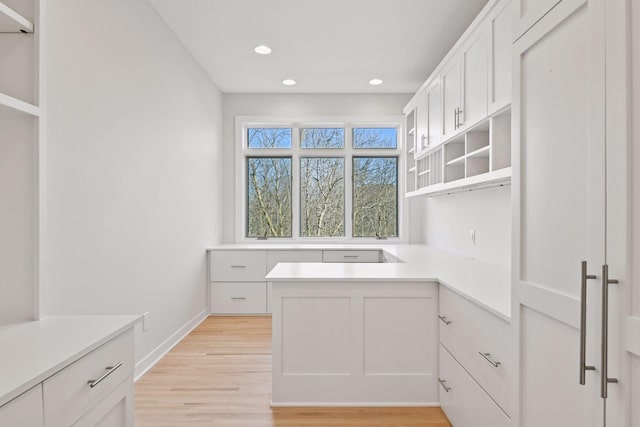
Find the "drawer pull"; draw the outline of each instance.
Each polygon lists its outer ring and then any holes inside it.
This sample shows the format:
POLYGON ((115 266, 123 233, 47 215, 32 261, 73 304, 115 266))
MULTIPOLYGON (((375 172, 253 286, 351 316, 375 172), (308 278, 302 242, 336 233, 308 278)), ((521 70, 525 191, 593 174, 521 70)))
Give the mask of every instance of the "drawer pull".
POLYGON ((349 259, 356 259, 360 257, 357 255, 343 255, 344 258, 349 259))
POLYGON ((230 297, 231 300, 246 300, 246 297, 230 297))
POLYGON ((492 365, 495 367, 499 367, 501 363, 502 362, 497 362, 492 359, 490 353, 485 353, 479 352, 480 355, 492 365))
POLYGON ((229 267, 233 268, 242 269, 246 268, 246 265, 232 265, 229 267))
POLYGON ((102 376, 95 380, 88 380, 87 382, 91 388, 97 387, 96 386, 119 368, 122 366, 123 362, 119 362, 115 365, 106 367, 107 370, 102 376))
POLYGON ((438 317, 444 324, 448 326, 449 325, 453 322, 449 320, 448 320, 446 316, 443 316, 439 315, 438 317))
POLYGON ((451 387, 449 387, 446 385, 446 381, 440 378, 438 378, 438 381, 440 384, 444 389, 447 393, 451 391, 451 387))

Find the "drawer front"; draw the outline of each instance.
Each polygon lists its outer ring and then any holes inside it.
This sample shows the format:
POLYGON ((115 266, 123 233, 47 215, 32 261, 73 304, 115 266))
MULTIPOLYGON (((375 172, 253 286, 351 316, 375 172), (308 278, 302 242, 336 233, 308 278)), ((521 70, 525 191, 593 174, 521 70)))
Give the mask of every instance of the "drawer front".
POLYGON ((267 311, 267 285, 265 282, 259 283, 246 282, 244 283, 211 283, 210 302, 211 312, 214 314, 265 314, 267 311))
POLYGON ((267 272, 271 271, 276 264, 282 262, 323 262, 323 255, 321 250, 301 250, 293 251, 287 250, 283 251, 279 250, 270 250, 267 254, 267 272))
POLYGON ((446 317, 446 322, 441 319, 440 324, 440 341, 499 405, 505 412, 510 413, 511 406, 510 385, 511 378, 510 371, 510 325, 484 309, 449 290, 440 286, 440 316, 446 317))
POLYGON ((507 427, 511 424, 509 417, 504 413, 442 345, 439 345, 439 381, 442 381, 440 388, 440 405, 454 427, 507 427))
POLYGON ((380 251, 374 250, 325 250, 323 253, 323 262, 332 263, 330 262, 349 263, 351 262, 356 263, 376 263, 380 262, 380 251))
POLYGON ((43 385, 39 384, 2 406, 0 406, 0 426, 40 427, 44 425, 42 386, 43 385))
POLYGON ((266 266, 266 251, 239 251, 212 251, 210 268, 211 276, 211 281, 222 282, 238 281, 239 282, 264 281, 267 273, 266 266))
POLYGON ((83 416, 88 410, 124 381, 132 376, 134 368, 134 341, 133 328, 125 332, 58 372, 43 383, 44 399, 44 411, 47 427, 70 426, 83 416), (95 382, 92 388, 88 382, 98 380, 104 378, 99 382, 95 382))

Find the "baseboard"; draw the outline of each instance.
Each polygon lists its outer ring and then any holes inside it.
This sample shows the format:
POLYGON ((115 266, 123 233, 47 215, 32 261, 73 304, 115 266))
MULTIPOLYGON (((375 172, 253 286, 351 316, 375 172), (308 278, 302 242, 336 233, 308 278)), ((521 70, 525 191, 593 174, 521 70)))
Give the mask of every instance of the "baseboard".
POLYGON ((274 403, 272 400, 270 406, 274 408, 283 407, 441 407, 440 402, 282 402, 274 403))
POLYGON ((194 329, 208 317, 209 313, 209 309, 207 307, 168 338, 145 357, 140 362, 136 363, 134 374, 134 381, 137 381, 150 369, 166 354, 191 332, 194 329))

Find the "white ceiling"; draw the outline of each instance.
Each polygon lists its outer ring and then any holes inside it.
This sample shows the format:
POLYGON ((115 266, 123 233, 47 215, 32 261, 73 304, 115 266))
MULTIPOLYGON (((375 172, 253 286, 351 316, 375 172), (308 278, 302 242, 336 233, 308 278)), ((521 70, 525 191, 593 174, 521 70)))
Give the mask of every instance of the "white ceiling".
POLYGON ((483 7, 488 0, 180 0, 149 0, 180 40, 223 92, 270 93, 408 93, 416 91, 483 7), (253 48, 261 43, 273 48, 273 53, 265 56, 255 54, 253 48), (293 78, 299 83, 292 87, 281 85, 284 78, 293 78), (385 83, 375 87, 367 83, 372 78, 381 78, 385 83))

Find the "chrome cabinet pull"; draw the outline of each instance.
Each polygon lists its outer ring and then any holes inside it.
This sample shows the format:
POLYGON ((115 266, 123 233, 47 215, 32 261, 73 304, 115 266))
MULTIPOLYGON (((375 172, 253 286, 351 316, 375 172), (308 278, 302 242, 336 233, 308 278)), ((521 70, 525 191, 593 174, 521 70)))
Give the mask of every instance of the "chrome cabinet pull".
POLYGON ((230 297, 231 300, 246 300, 246 297, 230 297))
POLYGON ((343 258, 350 259, 356 259, 360 257, 357 255, 344 255, 343 258))
POLYGON ((106 367, 107 370, 102 376, 95 380, 88 380, 87 383, 89 384, 90 388, 94 388, 119 368, 122 366, 123 362, 119 362, 115 365, 106 367))
POLYGON ((244 265, 232 265, 229 267, 234 268, 243 269, 247 267, 244 265))
POLYGON ((453 322, 449 320, 448 320, 446 316, 438 315, 438 317, 444 324, 448 326, 449 325, 453 322))
POLYGON ((491 357, 491 355, 492 354, 488 353, 479 352, 480 355, 492 365, 495 367, 499 367, 501 364, 501 362, 494 361, 491 357))
POLYGON ((587 274, 587 261, 581 261, 581 289, 580 312, 580 364, 579 383, 584 386, 586 382, 586 370, 595 370, 595 367, 590 365, 586 365, 586 315, 587 293, 587 280, 592 280, 597 278, 596 276, 587 274))
POLYGON ((463 115, 463 110, 459 108, 458 109, 458 128, 460 128, 464 122, 461 118, 462 113, 463 115))
POLYGON ((455 108, 454 111, 454 130, 458 129, 458 108, 455 108))
POLYGON ((446 381, 438 377, 438 381, 443 388, 447 393, 451 391, 451 387, 449 387, 446 385, 446 381))
POLYGON ((610 383, 617 383, 618 379, 608 377, 608 294, 609 284, 616 284, 620 281, 613 279, 609 279, 608 265, 606 264, 602 266, 602 331, 601 354, 602 365, 601 368, 601 396, 603 399, 607 399, 608 385, 610 383))

